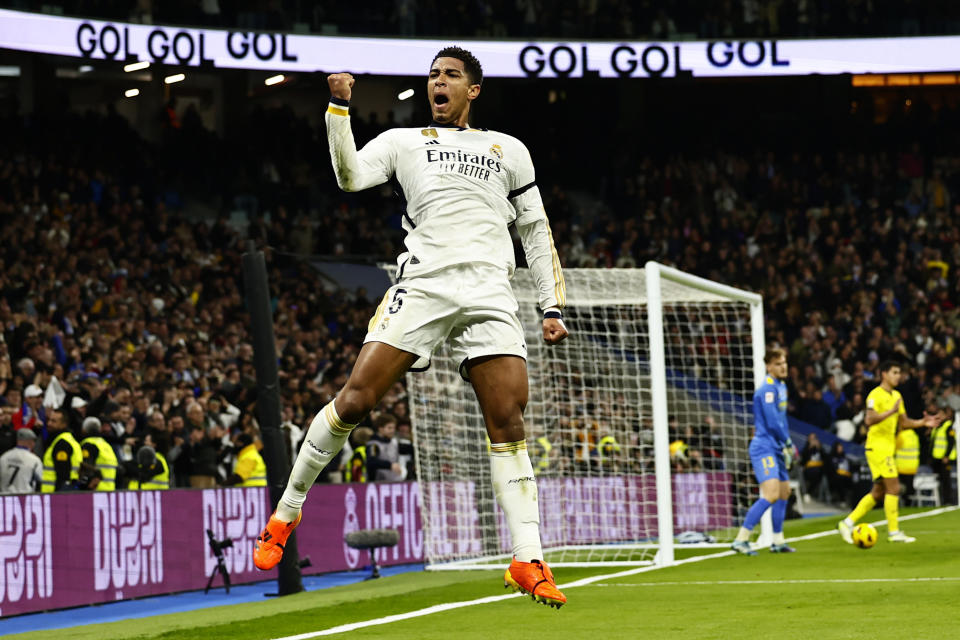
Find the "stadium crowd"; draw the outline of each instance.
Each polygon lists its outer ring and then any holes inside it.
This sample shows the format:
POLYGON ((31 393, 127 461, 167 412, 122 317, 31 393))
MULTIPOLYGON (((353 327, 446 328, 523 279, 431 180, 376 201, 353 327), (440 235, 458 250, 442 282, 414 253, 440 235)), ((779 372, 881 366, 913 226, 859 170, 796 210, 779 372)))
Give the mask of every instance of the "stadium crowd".
MULTIPOLYGON (((115 114, 102 117, 86 114, 24 121, 16 118, 3 122, 7 143, 0 155, 0 319, 3 325, 0 359, 0 454, 18 444, 43 455, 64 428, 83 446, 87 438, 102 438, 118 459, 105 467, 120 467, 117 483, 137 482, 146 461, 161 485, 208 486, 241 482, 233 477, 242 450, 257 442, 253 356, 241 280, 241 256, 247 238, 220 221, 190 221, 166 205, 179 203, 181 196, 170 187, 179 177, 163 165, 166 151, 155 153, 115 114), (137 456, 146 444, 163 462, 137 456), (19 442, 16 434, 29 429, 37 438, 19 442)), ((301 430, 342 384, 355 358, 373 307, 363 292, 338 291, 305 263, 284 258, 267 248, 283 400, 283 424, 292 456, 299 445, 301 430)), ((300 227, 275 210, 268 226, 257 216, 247 231, 263 245, 297 248, 300 227)), ((82 467, 76 459, 56 488, 85 488, 111 470, 82 467)), ((382 413, 395 412, 401 433, 409 433, 405 394, 401 389, 388 397, 382 413)), ((59 458, 52 456, 44 464, 51 467, 59 458)))
MULTIPOLYGON (((305 3, 288 0, 233 2, 206 0, 104 2, 97 0, 62 0, 45 4, 46 8, 61 7, 66 14, 154 24, 183 24, 230 28, 286 31, 307 30, 318 33, 441 37, 654 39, 840 36, 865 36, 943 34, 960 32, 960 8, 949 0, 849 0, 842 2, 827 0, 710 0, 706 2, 683 0, 665 5, 650 1, 606 0, 474 0, 446 3, 429 0, 404 0, 360 6, 347 3, 305 3)), ((4 5, 29 10, 31 4, 20 0, 8 0, 4 5)))

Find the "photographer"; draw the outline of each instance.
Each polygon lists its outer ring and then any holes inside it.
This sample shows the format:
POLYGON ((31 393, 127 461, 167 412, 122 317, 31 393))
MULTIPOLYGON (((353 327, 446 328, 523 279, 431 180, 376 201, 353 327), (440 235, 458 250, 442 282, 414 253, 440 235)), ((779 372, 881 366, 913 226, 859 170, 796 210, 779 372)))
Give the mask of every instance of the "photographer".
POLYGON ((96 491, 101 483, 103 478, 101 470, 89 463, 84 462, 79 465, 78 477, 67 486, 66 490, 73 491, 96 491))

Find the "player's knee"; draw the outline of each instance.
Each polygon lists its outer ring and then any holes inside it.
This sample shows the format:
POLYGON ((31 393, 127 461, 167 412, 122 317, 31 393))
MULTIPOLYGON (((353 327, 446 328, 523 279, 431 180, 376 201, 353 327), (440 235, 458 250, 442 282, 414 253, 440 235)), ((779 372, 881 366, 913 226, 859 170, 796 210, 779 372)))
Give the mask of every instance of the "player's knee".
POLYGON ((360 388, 353 388, 348 386, 343 388, 337 397, 336 406, 337 412, 343 421, 351 424, 355 424, 362 420, 374 407, 378 400, 375 393, 372 390, 360 388))
POLYGON ((515 442, 525 438, 522 408, 518 405, 507 405, 488 412, 488 428, 492 441, 499 442, 515 442))

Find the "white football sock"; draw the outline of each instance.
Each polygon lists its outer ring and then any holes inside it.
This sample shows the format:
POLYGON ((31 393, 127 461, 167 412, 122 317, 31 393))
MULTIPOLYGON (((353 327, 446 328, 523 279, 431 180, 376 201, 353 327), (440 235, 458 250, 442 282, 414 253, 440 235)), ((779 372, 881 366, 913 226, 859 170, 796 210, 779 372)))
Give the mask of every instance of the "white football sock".
POLYGON ((525 441, 508 443, 491 443, 491 471, 493 487, 498 503, 504 514, 511 534, 513 555, 521 562, 529 562, 535 559, 542 560, 543 556, 539 532, 539 513, 538 492, 533 470, 528 454, 525 441))
POLYGON ((785 544, 785 536, 783 532, 773 532, 773 544, 785 544))
POLYGON ((276 514, 279 519, 286 522, 293 522, 300 512, 308 491, 321 471, 342 448, 354 426, 341 420, 337 414, 332 400, 316 415, 311 423, 292 470, 284 493, 277 507, 276 514))

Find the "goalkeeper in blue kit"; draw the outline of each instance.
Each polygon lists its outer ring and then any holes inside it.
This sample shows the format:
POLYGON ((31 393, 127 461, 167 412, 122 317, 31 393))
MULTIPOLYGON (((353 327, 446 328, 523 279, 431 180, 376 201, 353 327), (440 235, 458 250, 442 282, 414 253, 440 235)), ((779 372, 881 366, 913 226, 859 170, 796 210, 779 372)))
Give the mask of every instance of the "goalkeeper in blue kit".
POLYGON ((755 475, 760 486, 761 497, 751 506, 732 546, 738 553, 755 556, 756 552, 751 548, 749 540, 752 531, 766 510, 772 506, 772 515, 774 539, 769 551, 776 553, 788 553, 796 550, 785 543, 783 531, 787 502, 791 491, 788 478, 788 470, 797 454, 790 438, 786 415, 787 403, 787 388, 784 379, 787 374, 786 351, 776 348, 767 350, 764 358, 767 374, 763 383, 756 389, 753 398, 755 433, 748 447, 755 475))

